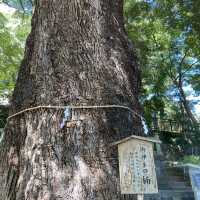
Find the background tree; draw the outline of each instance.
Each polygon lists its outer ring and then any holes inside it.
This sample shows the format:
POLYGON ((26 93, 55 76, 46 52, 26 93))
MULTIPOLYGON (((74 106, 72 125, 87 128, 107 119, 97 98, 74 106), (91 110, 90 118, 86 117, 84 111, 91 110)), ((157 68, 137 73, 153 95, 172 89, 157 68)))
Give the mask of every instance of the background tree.
MULTIPOLYGON (((24 14, 16 10, 10 13, 6 12, 0 13, 0 129, 4 128, 6 121, 7 116, 8 118, 8 109, 9 99, 13 91, 16 82, 17 74, 18 69, 23 56, 25 40, 30 30, 30 16, 24 14)), ((0 134, 1 136, 1 131, 0 134)))
POLYGON ((126 28, 130 39, 134 42, 142 71, 142 94, 141 101, 144 107, 145 117, 150 128, 155 122, 156 118, 164 119, 168 119, 168 122, 173 121, 179 126, 183 126, 180 137, 170 132, 162 132, 160 136, 163 142, 166 146, 165 152, 169 159, 179 159, 188 154, 195 154, 199 155, 198 144, 200 138, 199 119, 195 112, 195 105, 199 103, 199 83, 198 81, 200 76, 199 49, 200 40, 199 39, 199 3, 193 0, 185 1, 173 0, 169 1, 165 0, 141 1, 126 0, 124 10, 125 14, 126 28))
MULTIPOLYGON (((125 6, 126 26, 130 38, 134 41, 142 70, 143 86, 143 97, 144 105, 154 104, 153 108, 157 104, 156 110, 165 110, 165 115, 171 118, 168 105, 171 104, 170 109, 178 103, 179 104, 178 109, 183 108, 187 116, 193 123, 197 123, 197 119, 193 112, 193 103, 198 103, 194 101, 189 101, 187 97, 190 95, 186 90, 187 87, 191 87, 190 91, 192 91, 198 94, 198 85, 197 81, 200 73, 199 70, 199 46, 198 17, 197 5, 196 1, 179 1, 175 0, 169 1, 161 1, 157 0, 153 1, 133 1, 125 0, 125 6)), ((145 106, 145 110, 149 110, 149 109, 145 106)))
POLYGON ((16 82, 17 74, 21 60, 23 56, 24 50, 24 46, 27 35, 30 31, 30 16, 24 14, 19 12, 20 11, 16 11, 10 14, 6 13, 0 13, 0 42, 1 40, 0 47, 0 97, 1 99, 5 98, 9 98, 14 88, 16 82))
POLYGON ((3 172, 3 179, 0 183, 5 183, 5 188, 1 193, 2 199, 13 200, 26 200, 41 199, 45 200, 56 199, 120 199, 118 170, 116 163, 116 149, 110 147, 111 142, 116 141, 121 132, 123 138, 133 133, 142 134, 141 120, 138 116, 126 109, 117 108, 91 109, 71 109, 67 106, 74 105, 78 106, 85 105, 109 105, 113 104, 127 106, 133 109, 137 113, 141 113, 138 102, 139 80, 139 71, 129 42, 123 26, 123 4, 122 0, 109 1, 105 0, 89 1, 70 1, 60 0, 56 1, 36 0, 35 5, 35 10, 32 20, 32 30, 27 40, 25 54, 19 71, 17 83, 13 94, 10 115, 27 108, 42 105, 66 106, 65 112, 61 109, 42 108, 23 113, 9 119, 0 149, 1 168, 3 172))

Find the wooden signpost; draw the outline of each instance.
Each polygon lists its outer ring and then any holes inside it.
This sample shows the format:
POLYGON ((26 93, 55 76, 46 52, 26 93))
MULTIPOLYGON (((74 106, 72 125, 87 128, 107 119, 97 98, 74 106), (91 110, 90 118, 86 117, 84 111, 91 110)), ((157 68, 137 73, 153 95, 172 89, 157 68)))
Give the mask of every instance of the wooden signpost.
POLYGON ((139 200, 143 200, 143 195, 146 194, 158 193, 157 181, 153 153, 153 143, 160 143, 159 140, 142 137, 133 135, 129 137, 115 143, 112 145, 118 145, 119 162, 120 178, 120 185, 122 194, 137 194, 139 200))

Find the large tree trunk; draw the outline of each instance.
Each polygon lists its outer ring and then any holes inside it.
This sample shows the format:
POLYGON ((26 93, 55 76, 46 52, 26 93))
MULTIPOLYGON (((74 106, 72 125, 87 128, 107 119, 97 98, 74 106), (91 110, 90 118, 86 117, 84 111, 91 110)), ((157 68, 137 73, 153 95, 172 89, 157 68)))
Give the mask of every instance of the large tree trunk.
MULTIPOLYGON (((13 96, 10 115, 27 108, 42 105, 109 105, 114 104, 127 106, 133 109, 138 113, 140 112, 138 101, 139 73, 132 50, 123 27, 122 0, 37 0, 32 21, 32 30, 27 40, 25 56, 20 69, 17 84, 13 96)), ((49 109, 29 111, 9 119, 6 128, 0 151, 1 167, 3 174, 1 182, 5 188, 0 195, 0 200, 56 200, 61 199, 78 200, 113 200, 121 198, 119 187, 119 179, 116 154, 116 148, 110 147, 110 143, 131 134, 142 134, 141 119, 127 110, 119 108, 79 109, 72 109, 64 127, 61 126, 63 119, 63 109, 49 109)))

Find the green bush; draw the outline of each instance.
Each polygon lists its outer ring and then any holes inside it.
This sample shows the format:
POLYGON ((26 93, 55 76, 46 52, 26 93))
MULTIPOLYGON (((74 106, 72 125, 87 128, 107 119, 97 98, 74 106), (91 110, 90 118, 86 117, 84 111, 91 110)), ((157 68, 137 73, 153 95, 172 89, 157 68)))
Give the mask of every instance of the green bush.
POLYGON ((185 164, 188 163, 199 165, 200 165, 200 156, 197 156, 192 155, 188 156, 184 156, 182 161, 181 162, 185 164))

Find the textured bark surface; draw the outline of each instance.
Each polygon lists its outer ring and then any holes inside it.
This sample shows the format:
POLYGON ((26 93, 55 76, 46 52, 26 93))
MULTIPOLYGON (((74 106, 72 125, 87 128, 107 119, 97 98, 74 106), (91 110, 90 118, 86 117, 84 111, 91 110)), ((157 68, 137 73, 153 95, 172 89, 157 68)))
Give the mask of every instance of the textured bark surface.
MULTIPOLYGON (((27 40, 25 56, 19 72, 17 84, 14 92, 10 114, 15 113, 23 109, 39 105, 102 105, 115 104, 127 106, 140 113, 138 101, 139 74, 134 55, 123 26, 122 5, 122 0, 37 0, 32 22, 32 30, 27 40)), ((106 109, 88 109, 70 110, 70 115, 64 127, 60 127, 63 120, 63 110, 41 109, 23 114, 10 119, 7 124, 5 134, 0 146, 0 159, 2 173, 1 184, 4 188, 0 195, 0 200, 57 200, 63 199, 76 200, 80 199, 95 200, 117 200, 123 198, 120 194, 116 149, 109 146, 110 143, 129 134, 142 134, 141 120, 126 110, 108 108, 106 109)))

